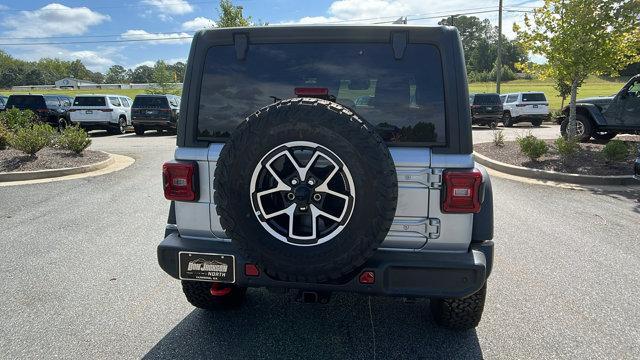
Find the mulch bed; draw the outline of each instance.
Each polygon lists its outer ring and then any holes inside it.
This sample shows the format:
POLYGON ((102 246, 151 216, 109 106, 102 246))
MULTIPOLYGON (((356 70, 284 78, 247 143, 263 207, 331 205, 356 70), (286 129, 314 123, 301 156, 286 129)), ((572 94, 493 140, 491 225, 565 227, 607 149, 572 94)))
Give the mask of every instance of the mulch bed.
POLYGON ((0 150, 0 172, 29 171, 75 167, 96 163, 107 159, 108 155, 101 152, 85 150, 80 156, 70 151, 50 148, 44 148, 37 153, 35 159, 17 150, 12 149, 0 150))
POLYGON ((544 140, 549 146, 549 152, 537 161, 532 161, 521 152, 518 144, 514 141, 505 142, 505 147, 498 147, 491 143, 474 144, 475 151, 492 159, 512 165, 545 170, 568 173, 588 175, 633 175, 633 164, 637 155, 637 150, 640 143, 640 136, 620 136, 615 138, 627 142, 630 150, 629 155, 624 161, 612 163, 608 163, 600 153, 605 143, 582 143, 581 146, 583 150, 574 158, 566 162, 561 159, 555 147, 554 140, 544 140))

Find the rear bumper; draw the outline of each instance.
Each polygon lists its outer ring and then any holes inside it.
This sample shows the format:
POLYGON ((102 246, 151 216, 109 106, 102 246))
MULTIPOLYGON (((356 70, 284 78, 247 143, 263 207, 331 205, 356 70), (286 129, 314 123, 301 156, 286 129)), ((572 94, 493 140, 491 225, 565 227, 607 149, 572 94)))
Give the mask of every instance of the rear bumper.
POLYGON ((142 128, 152 130, 155 129, 176 129, 176 123, 169 120, 140 120, 136 118, 132 119, 132 126, 144 127, 142 128))
POLYGON ((73 124, 76 124, 83 128, 88 129, 105 129, 118 126, 118 122, 117 121, 105 120, 95 121, 71 120, 73 124))
POLYGON ((521 121, 540 120, 544 120, 542 121, 549 119, 549 114, 523 114, 513 118, 516 122, 521 121))
POLYGON ((244 273, 244 265, 250 262, 240 254, 230 242, 181 238, 177 232, 170 232, 158 247, 157 252, 160 267, 171 276, 178 279, 179 275, 178 252, 184 251, 234 255, 236 259, 236 284, 240 286, 253 287, 265 287, 299 289, 308 291, 349 292, 378 295, 414 297, 463 297, 475 293, 483 286, 491 271, 493 260, 493 241, 487 241, 472 245, 469 251, 464 253, 377 251, 352 277, 338 284, 289 282, 276 280, 261 272, 259 277, 247 277, 244 273), (364 271, 374 271, 376 280, 374 284, 360 284, 357 277, 364 271))
POLYGON ((494 121, 498 121, 502 119, 502 113, 496 113, 492 114, 475 114, 471 117, 474 123, 481 122, 494 121))

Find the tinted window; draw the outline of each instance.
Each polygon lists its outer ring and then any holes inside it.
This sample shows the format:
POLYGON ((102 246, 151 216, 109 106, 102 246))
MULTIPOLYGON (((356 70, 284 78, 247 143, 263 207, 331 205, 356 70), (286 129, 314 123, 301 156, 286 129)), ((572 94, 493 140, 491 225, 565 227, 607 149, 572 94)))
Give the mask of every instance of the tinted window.
POLYGON ((389 44, 262 44, 250 46, 245 60, 237 60, 235 48, 231 46, 218 46, 210 48, 206 57, 200 99, 198 122, 199 137, 209 139, 225 138, 250 114, 278 99, 295 98, 294 88, 299 87, 326 88, 336 101, 352 108, 375 127, 380 135, 388 142, 399 143, 426 143, 438 145, 445 145, 445 121, 444 96, 440 54, 434 46, 421 44, 408 44, 402 59, 396 61, 389 44))
POLYGON ((500 98, 498 94, 475 94, 474 97, 473 101, 473 105, 493 105, 500 104, 500 98))
POLYGON ((168 102, 166 97, 157 97, 141 96, 137 96, 134 100, 132 107, 141 108, 168 108, 169 106, 168 102))
POLYGON ((507 103, 511 103, 516 102, 518 98, 518 94, 513 94, 508 96, 507 103))
POLYGON ((71 106, 71 100, 73 99, 66 97, 61 97, 60 99, 63 106, 71 106))
POLYGON ((106 106, 106 102, 105 97, 98 97, 92 96, 94 97, 86 96, 77 96, 74 100, 73 105, 76 106, 106 106))
POLYGON ((129 103, 128 99, 124 98, 120 98, 121 101, 123 106, 126 107, 130 107, 130 103, 129 103))
POLYGON ((46 105, 49 106, 55 107, 60 106, 60 102, 57 96, 45 96, 46 105))
POLYGON ((43 96, 33 95, 11 95, 7 103, 7 108, 16 107, 22 109, 41 109, 46 107, 43 96))
POLYGON ((523 93, 522 96, 522 101, 525 102, 542 101, 546 101, 546 96, 542 93, 523 93))
POLYGON ((500 102, 503 103, 504 103, 507 97, 507 95, 500 95, 500 102))
POLYGON ((4 97, 0 97, 0 105, 4 105, 5 103, 5 99, 4 97))
POLYGON ((109 99, 110 103, 114 106, 120 107, 121 105, 119 98, 115 97, 109 97, 109 99))

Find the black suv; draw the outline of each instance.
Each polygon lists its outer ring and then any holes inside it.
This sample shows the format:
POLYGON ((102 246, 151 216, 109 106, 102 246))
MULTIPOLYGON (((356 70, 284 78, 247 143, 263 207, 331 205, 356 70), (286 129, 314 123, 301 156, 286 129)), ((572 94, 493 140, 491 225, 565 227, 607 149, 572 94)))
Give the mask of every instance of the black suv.
POLYGON ((182 280, 183 293, 192 305, 212 311, 241 305, 248 287, 288 289, 304 302, 328 302, 332 291, 412 298, 430 298, 430 309, 438 324, 457 329, 475 328, 481 318, 493 257, 493 200, 490 179, 485 169, 474 163, 465 64, 458 32, 452 27, 399 26, 295 26, 218 29, 197 32, 192 43, 183 90, 183 100, 174 159, 162 165, 164 197, 171 202, 165 237, 157 248, 160 267, 173 277, 182 280))
POLYGON ((40 121, 45 122, 61 130, 65 128, 70 123, 68 111, 72 104, 74 98, 64 95, 56 95, 52 94, 44 95, 29 95, 15 94, 9 96, 6 105, 6 109, 15 108, 22 110, 30 110, 34 112, 40 121))
POLYGON ((134 100, 131 109, 131 114, 132 124, 137 135, 143 135, 146 130, 157 130, 158 132, 167 131, 171 133, 175 133, 180 111, 180 97, 173 95, 137 95, 134 100))
MULTIPOLYGON (((640 73, 631 78, 616 95, 609 97, 598 97, 581 99, 577 100, 576 109, 576 131, 578 138, 582 141, 586 141, 593 137, 597 140, 608 140, 620 133, 635 134, 640 134, 640 73)), ((561 126, 561 132, 563 136, 567 135, 569 112, 568 106, 563 109, 563 115, 556 120, 561 126)))
POLYGON ((482 94, 470 94, 469 99, 472 120, 472 124, 483 125, 492 128, 496 128, 503 115, 503 105, 500 99, 500 95, 496 93, 484 93, 482 94))

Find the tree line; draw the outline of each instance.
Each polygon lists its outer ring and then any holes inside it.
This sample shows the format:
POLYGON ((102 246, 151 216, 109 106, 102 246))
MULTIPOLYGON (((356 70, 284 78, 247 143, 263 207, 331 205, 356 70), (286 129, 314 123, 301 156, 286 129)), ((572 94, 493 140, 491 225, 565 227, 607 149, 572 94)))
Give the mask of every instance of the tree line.
POLYGON ((21 85, 53 85, 55 81, 68 77, 91 81, 98 84, 119 83, 148 83, 161 82, 166 83, 183 81, 186 64, 180 61, 174 64, 168 64, 160 59, 153 66, 143 65, 130 69, 120 65, 113 65, 104 73, 91 71, 79 60, 67 61, 55 58, 44 58, 37 61, 26 61, 15 58, 0 49, 0 88, 8 88, 21 85))

